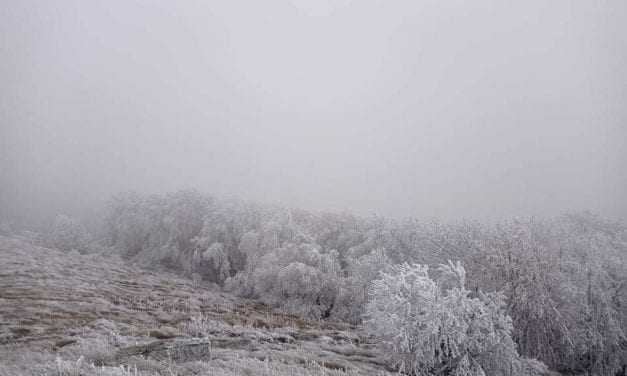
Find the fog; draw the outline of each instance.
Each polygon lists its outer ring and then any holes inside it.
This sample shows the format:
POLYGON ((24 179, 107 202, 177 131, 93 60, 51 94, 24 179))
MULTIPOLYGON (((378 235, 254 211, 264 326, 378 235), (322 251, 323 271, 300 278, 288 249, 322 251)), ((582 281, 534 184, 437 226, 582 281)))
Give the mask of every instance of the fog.
POLYGON ((522 215, 553 215, 572 210, 589 210, 617 218, 627 218, 627 5, 625 1, 372 1, 368 0, 198 1, 174 2, 138 1, 4 1, 0 15, 0 216, 34 220, 54 212, 78 213, 119 191, 166 192, 182 188, 312 209, 420 217, 489 219, 522 215))

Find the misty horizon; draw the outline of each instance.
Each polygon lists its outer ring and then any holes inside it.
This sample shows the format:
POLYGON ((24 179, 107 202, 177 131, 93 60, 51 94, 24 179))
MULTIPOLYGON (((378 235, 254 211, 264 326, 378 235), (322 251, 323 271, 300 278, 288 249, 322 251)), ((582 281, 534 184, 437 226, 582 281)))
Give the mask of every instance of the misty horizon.
POLYGON ((584 209, 621 220, 627 219, 627 126, 627 71, 627 32, 623 22, 627 6, 622 2, 581 3, 532 1, 507 5, 495 2, 464 3, 349 1, 295 1, 159 4, 148 2, 11 2, 0 13, 0 78, 2 82, 0 105, 0 215, 29 221, 58 212, 76 214, 101 203, 117 192, 163 193, 191 188, 220 197, 234 197, 313 210, 377 213, 393 217, 497 219, 514 216, 550 216, 584 209))

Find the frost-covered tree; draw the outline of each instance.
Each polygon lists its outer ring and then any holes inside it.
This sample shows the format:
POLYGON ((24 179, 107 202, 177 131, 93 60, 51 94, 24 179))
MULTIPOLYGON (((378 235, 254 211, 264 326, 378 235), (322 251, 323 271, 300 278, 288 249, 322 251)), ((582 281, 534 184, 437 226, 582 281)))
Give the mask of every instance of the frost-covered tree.
POLYGON ((261 256, 260 243, 259 234, 254 231, 247 231, 241 238, 238 246, 240 251, 246 258, 246 262, 250 264, 254 264, 253 260, 261 256))
POLYGON ((501 360, 511 365, 518 364, 519 360, 510 336, 512 328, 511 319, 505 314, 503 296, 496 294, 481 294, 473 298, 465 287, 465 271, 459 262, 455 264, 440 265, 438 272, 443 279, 453 279, 457 281, 455 286, 448 288, 430 277, 428 266, 416 264, 402 264, 381 273, 381 278, 374 281, 366 308, 366 326, 394 353, 393 360, 402 370, 418 374, 449 372, 454 375, 475 376, 485 375, 484 365, 489 365, 490 354, 509 346, 508 358, 501 360))
POLYGON ((472 280, 471 285, 488 291, 503 290, 507 298, 507 310, 513 320, 514 328, 512 335, 522 355, 539 358, 554 369, 571 372, 613 375, 626 363, 625 310, 621 308, 621 292, 624 288, 627 273, 625 231, 623 227, 587 214, 579 214, 544 220, 515 220, 502 223, 484 234, 480 246, 469 259, 472 280))

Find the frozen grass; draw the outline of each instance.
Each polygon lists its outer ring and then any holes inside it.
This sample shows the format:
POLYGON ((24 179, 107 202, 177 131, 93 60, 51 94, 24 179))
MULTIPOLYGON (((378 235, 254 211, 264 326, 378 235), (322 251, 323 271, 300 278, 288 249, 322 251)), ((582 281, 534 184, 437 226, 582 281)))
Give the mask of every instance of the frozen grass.
POLYGON ((202 313, 198 313, 191 316, 189 320, 183 324, 183 329, 185 333, 192 337, 197 337, 204 338, 208 337, 213 334, 224 332, 229 326, 221 322, 212 319, 208 317, 202 313))
POLYGON ((199 286, 171 274, 146 271, 126 264, 118 258, 62 252, 37 246, 22 240, 0 236, 0 367, 0 376, 80 376, 101 375, 105 376, 272 375, 379 375, 384 368, 368 348, 360 347, 363 342, 359 334, 345 327, 326 322, 311 321, 199 286), (192 354, 181 359, 170 359, 161 352, 116 358, 125 349, 161 342, 165 347, 195 341, 211 341, 210 354, 192 354))
MULTIPOLYGON (((257 376, 357 376, 363 374, 353 370, 346 371, 337 369, 329 369, 322 364, 317 362, 309 361, 302 364, 292 364, 280 361, 265 360, 261 360, 253 358, 240 358, 234 357, 227 360, 217 360, 206 363, 205 368, 206 373, 201 374, 211 376, 240 376, 244 375, 257 376)), ((390 375, 387 373, 381 372, 372 374, 374 376, 390 375)))
MULTIPOLYGON (((298 363, 290 363, 281 359, 273 360, 267 358, 262 360, 251 357, 229 356, 222 358, 204 361, 196 361, 183 367, 172 364, 164 365, 158 370, 148 371, 132 365, 104 366, 97 366, 82 356, 74 360, 65 359, 50 352, 35 352, 27 350, 16 352, 12 358, 5 358, 5 363, 0 364, 0 376, 83 376, 87 375, 104 376, 178 376, 190 374, 209 376, 240 376, 244 375, 259 376, 357 376, 366 374, 356 370, 333 369, 323 363, 312 361, 305 361, 298 363)), ((387 376, 392 374, 382 371, 374 373, 368 373, 368 375, 379 376, 387 376)))

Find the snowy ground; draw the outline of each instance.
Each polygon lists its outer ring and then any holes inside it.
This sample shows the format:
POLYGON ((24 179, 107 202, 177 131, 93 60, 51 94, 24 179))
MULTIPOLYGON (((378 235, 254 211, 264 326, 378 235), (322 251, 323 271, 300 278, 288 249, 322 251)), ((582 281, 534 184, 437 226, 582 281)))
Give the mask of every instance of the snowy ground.
POLYGON ((295 316, 273 311, 257 303, 245 301, 170 274, 139 269, 114 256, 93 254, 87 255, 39 247, 23 239, 0 237, 0 375, 266 375, 387 375, 383 360, 372 342, 357 329, 341 324, 307 321, 295 316))

